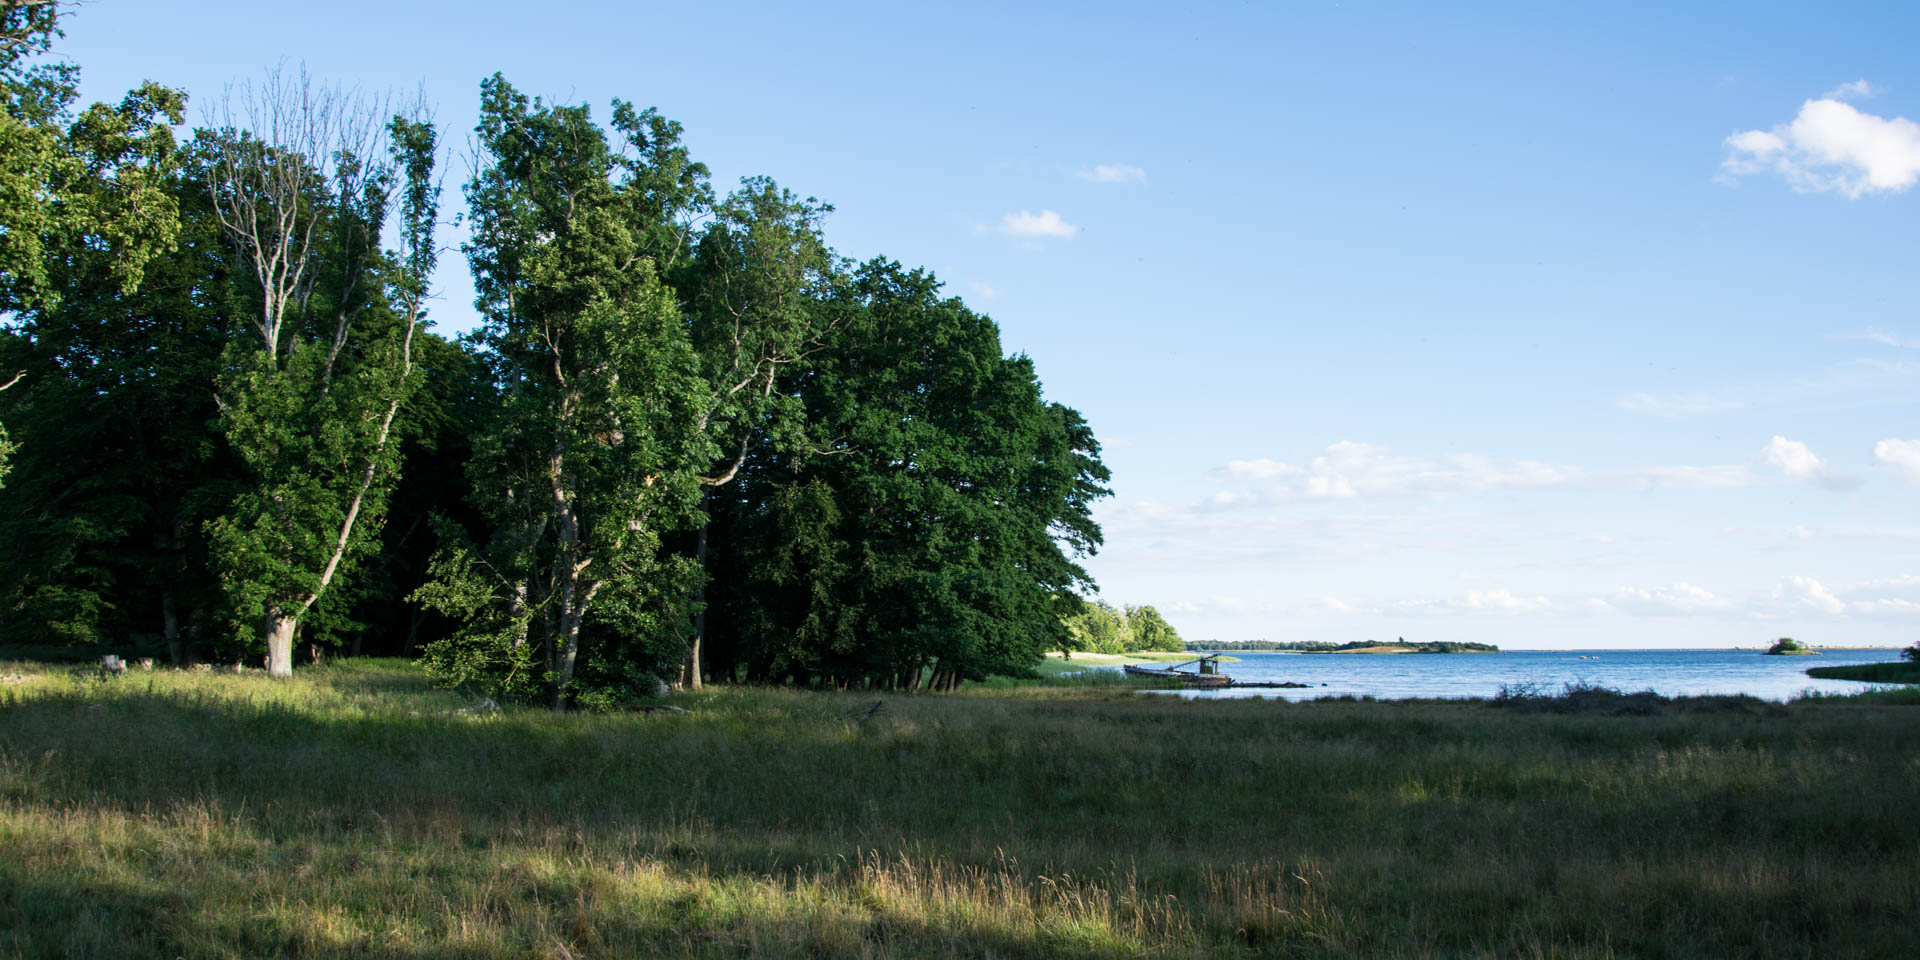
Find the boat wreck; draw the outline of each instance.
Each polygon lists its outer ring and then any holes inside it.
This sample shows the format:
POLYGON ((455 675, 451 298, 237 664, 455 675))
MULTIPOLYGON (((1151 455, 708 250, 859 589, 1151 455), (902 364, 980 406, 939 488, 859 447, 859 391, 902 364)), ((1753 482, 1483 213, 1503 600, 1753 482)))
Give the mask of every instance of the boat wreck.
POLYGON ((1138 664, 1127 664, 1122 667, 1127 675, 1175 681, 1188 686, 1207 689, 1236 688, 1309 688, 1311 684, 1288 681, 1236 681, 1229 676, 1218 672, 1221 655, 1215 654, 1163 666, 1149 666, 1138 664))
POLYGON ((1151 667, 1139 664, 1126 664, 1123 668, 1128 675, 1173 680, 1192 686, 1209 687, 1224 687, 1233 685, 1232 678, 1217 671, 1220 655, 1216 654, 1160 667, 1151 667))

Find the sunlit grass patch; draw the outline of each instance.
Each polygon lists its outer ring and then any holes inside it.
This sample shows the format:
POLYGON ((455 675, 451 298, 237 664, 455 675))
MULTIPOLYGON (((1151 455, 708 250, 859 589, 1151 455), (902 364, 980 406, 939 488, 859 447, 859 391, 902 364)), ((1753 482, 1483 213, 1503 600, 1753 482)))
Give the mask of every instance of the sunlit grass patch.
POLYGON ((1517 712, 1471 702, 1203 702, 1065 685, 925 697, 725 687, 671 697, 688 715, 574 714, 510 707, 495 716, 454 714, 469 698, 429 688, 412 665, 349 661, 273 682, 263 676, 159 671, 100 681, 61 667, 1 666, 33 677, 0 690, 0 956, 808 957, 1701 956, 1899 955, 1920 901, 1920 841, 1908 827, 1920 790, 1919 741, 1907 709, 1859 699, 1800 701, 1775 711, 1517 712))

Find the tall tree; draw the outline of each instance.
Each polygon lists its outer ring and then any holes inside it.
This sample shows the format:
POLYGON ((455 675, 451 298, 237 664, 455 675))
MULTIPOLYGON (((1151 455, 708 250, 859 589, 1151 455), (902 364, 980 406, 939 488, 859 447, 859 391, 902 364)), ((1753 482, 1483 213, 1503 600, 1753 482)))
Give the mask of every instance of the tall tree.
MULTIPOLYGON (((76 115, 78 71, 73 65, 40 61, 60 35, 60 4, 49 0, 0 0, 0 312, 12 312, 53 303, 59 295, 50 282, 50 266, 85 250, 105 251, 114 282, 125 292, 137 287, 148 264, 173 245, 178 226, 177 210, 164 184, 176 145, 168 124, 181 122, 186 98, 180 93, 150 82, 128 93, 116 107, 97 103, 76 115)), ((13 446, 0 426, 0 479, 13 446)), ((19 372, 0 374, 5 389, 20 382, 19 372)))
MULTIPOLYGON (((712 504, 712 490, 733 482, 757 443, 784 449, 805 445, 807 423, 799 397, 776 387, 830 341, 836 315, 824 305, 837 282, 835 258, 820 234, 821 221, 832 209, 812 198, 802 200, 765 177, 754 177, 718 205, 683 278, 689 297, 690 331, 708 389, 697 425, 721 450, 721 457, 700 479, 707 492, 702 505, 712 504)), ((696 589, 694 625, 680 680, 691 690, 702 686, 709 528, 702 522, 696 537, 696 557, 703 574, 696 589)))
POLYGON ((46 262, 48 296, 17 313, 6 368, 30 371, 6 402, 23 443, 18 482, 0 492, 0 538, 17 547, 0 555, 0 600, 6 604, 9 634, 33 642, 122 642, 126 636, 163 635, 176 662, 188 659, 192 640, 221 618, 222 590, 206 568, 204 523, 224 511, 239 476, 217 427, 213 391, 230 321, 240 308, 195 145, 189 144, 166 187, 181 211, 177 250, 149 262, 141 287, 127 293, 113 274, 112 253, 83 246, 46 262))
POLYGON ((1131 645, 1129 651, 1153 651, 1184 652, 1185 644, 1176 631, 1152 605, 1126 606, 1124 614, 1130 628, 1131 645))
POLYGON ((698 199, 704 171, 684 160, 675 129, 617 102, 612 126, 624 142, 616 149, 585 108, 532 101, 497 75, 484 82, 477 137, 482 165, 467 187, 474 236, 467 248, 484 322, 481 334, 498 392, 497 416, 476 439, 475 492, 490 527, 481 546, 453 546, 438 563, 438 580, 420 596, 466 623, 461 633, 429 650, 430 661, 443 680, 474 679, 522 696, 541 686, 556 710, 571 704, 583 655, 604 675, 623 665, 605 649, 583 649, 583 638, 619 638, 670 627, 694 572, 662 551, 661 535, 691 528, 698 519, 699 473, 718 456, 698 423, 708 394, 675 295, 660 277, 659 262, 678 253, 673 241, 686 206, 698 199), (603 635, 591 632, 589 617, 611 622, 603 635))
POLYGON ((791 383, 818 435, 835 438, 826 450, 771 451, 753 471, 728 514, 726 553, 738 581, 726 584, 721 605, 738 659, 757 679, 951 688, 964 679, 1024 673, 1065 639, 1065 618, 1090 580, 1075 558, 1098 547, 1099 531, 1088 512, 1107 478, 1093 436, 1076 412, 1044 401, 1028 358, 1004 356, 993 322, 944 297, 932 276, 879 260, 861 267, 839 303, 843 335, 791 383))
POLYGON ((316 86, 308 77, 276 73, 230 97, 213 164, 213 203, 226 234, 251 275, 255 321, 229 344, 219 395, 223 430, 252 477, 229 511, 210 526, 215 555, 242 624, 261 624, 271 675, 291 675, 293 639, 308 613, 372 546, 399 463, 398 412, 420 382, 412 348, 425 320, 424 301, 436 251, 433 241, 438 199, 435 134, 418 110, 384 123, 385 103, 316 86), (379 245, 397 187, 399 251, 384 256, 379 245))

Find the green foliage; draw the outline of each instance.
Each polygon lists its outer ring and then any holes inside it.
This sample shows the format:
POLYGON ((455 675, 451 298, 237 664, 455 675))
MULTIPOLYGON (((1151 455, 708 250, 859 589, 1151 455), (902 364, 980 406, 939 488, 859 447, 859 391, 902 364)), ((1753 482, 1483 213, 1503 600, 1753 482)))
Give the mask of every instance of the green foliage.
POLYGON ((1153 606, 1128 606, 1125 610, 1125 618, 1129 627, 1132 641, 1128 652, 1149 651, 1181 652, 1187 648, 1175 630, 1153 606))
POLYGON ((1108 654, 1124 653, 1134 648, 1134 635, 1128 616, 1102 600, 1082 600, 1076 612, 1066 620, 1070 638, 1065 649, 1108 654))
POLYGON ((1090 583, 1075 558, 1098 547, 1099 533, 1088 513, 1108 477, 1091 434, 1076 411, 1044 401, 1028 358, 1003 354, 994 324, 954 299, 942 299, 934 277, 881 259, 862 266, 830 303, 835 338, 789 374, 785 387, 806 409, 809 444, 770 447, 748 462, 736 491, 717 499, 719 576, 714 619, 715 657, 757 680, 943 689, 994 674, 1027 675, 1045 652, 1071 641, 1063 618, 1079 602, 1073 591, 1090 583))
MULTIPOLYGON (((1877 683, 1920 683, 1920 662, 1908 657, 1902 661, 1879 663, 1816 667, 1806 670, 1809 676, 1822 679, 1833 679, 1877 683)), ((1904 657, 1908 651, 1902 651, 1904 657)))
MULTIPOLYGON (((57 305, 62 290, 54 275, 69 259, 80 258, 102 265, 121 294, 137 289, 149 264, 174 246, 178 231, 178 213, 173 195, 164 188, 173 164, 175 143, 169 125, 183 121, 185 96, 150 82, 127 94, 117 106, 94 104, 76 116, 79 72, 71 64, 41 62, 59 35, 60 4, 9 0, 0 6, 0 315, 57 305)), ((5 482, 17 444, 0 424, 0 482, 5 482)), ((28 370, 0 372, 0 391, 17 384, 28 370)))
POLYGON ((81 248, 106 252, 114 280, 124 292, 138 287, 147 264, 173 247, 178 232, 174 198, 164 188, 175 146, 170 126, 184 121, 185 95, 153 83, 142 84, 116 105, 95 104, 76 114, 78 70, 70 64, 38 62, 59 35, 57 4, 10 1, 0 8, 0 308, 41 305, 59 297, 49 284, 52 266, 81 248))
POLYGON ((516 699, 611 708, 653 694, 661 678, 951 689, 968 679, 1030 676, 1044 651, 1080 643, 1130 652, 1179 642, 1152 608, 1111 609, 1074 628, 1092 583, 1080 563, 1102 540, 1090 512, 1109 480, 1091 429, 1077 411, 1046 399, 1030 358, 1005 354, 994 321, 945 296, 931 274, 882 259, 852 270, 821 236, 828 205, 753 176, 718 200, 670 120, 618 100, 604 129, 585 108, 530 100, 497 76, 483 83, 477 171, 465 189, 481 330, 458 347, 425 332, 438 212, 437 133, 413 111, 383 123, 371 100, 278 72, 227 96, 219 125, 174 144, 183 96, 149 84, 116 105, 77 110, 73 67, 37 62, 58 34, 54 4, 0 5, 0 417, 0 581, 0 641, 95 648, 164 647, 173 661, 266 657, 275 674, 291 672, 294 642, 424 654, 438 681, 516 699))
POLYGON ((668 126, 615 106, 630 147, 615 151, 584 107, 549 106, 523 96, 497 75, 484 83, 478 138, 484 164, 467 187, 474 231, 468 249, 485 322, 480 336, 497 390, 496 407, 478 426, 472 482, 486 529, 477 548, 453 547, 435 567, 447 582, 417 595, 464 624, 454 636, 427 649, 435 676, 451 683, 485 673, 500 692, 521 694, 521 668, 535 662, 556 706, 575 697, 575 672, 584 658, 583 690, 601 684, 624 688, 655 666, 648 652, 682 628, 692 578, 687 565, 663 554, 661 536, 697 523, 701 471, 716 458, 711 440, 699 429, 707 391, 677 301, 656 270, 658 245, 687 204, 697 200, 700 169, 685 162, 668 126))
POLYGON ((1813 652, 1808 646, 1792 638, 1780 638, 1764 652, 1770 655, 1783 655, 1808 654, 1813 652))
POLYGON ((323 603, 376 550, 390 492, 398 479, 405 429, 395 430, 397 416, 421 385, 423 373, 414 360, 428 276, 434 266, 438 189, 433 180, 437 138, 429 125, 397 115, 385 129, 386 160, 355 154, 375 139, 370 119, 337 102, 310 96, 304 77, 292 87, 279 75, 270 78, 254 121, 289 142, 263 141, 255 131, 226 129, 201 135, 216 214, 238 258, 256 282, 248 292, 256 324, 229 339, 217 382, 221 428, 247 479, 226 510, 208 524, 209 545, 226 590, 237 638, 256 638, 264 622, 270 668, 290 671, 291 637, 311 617, 323 635, 351 626, 338 603, 323 603), (382 252, 379 237, 396 212, 392 200, 398 189, 400 251, 382 252), (308 128, 337 131, 334 140, 305 141, 298 134, 308 128))

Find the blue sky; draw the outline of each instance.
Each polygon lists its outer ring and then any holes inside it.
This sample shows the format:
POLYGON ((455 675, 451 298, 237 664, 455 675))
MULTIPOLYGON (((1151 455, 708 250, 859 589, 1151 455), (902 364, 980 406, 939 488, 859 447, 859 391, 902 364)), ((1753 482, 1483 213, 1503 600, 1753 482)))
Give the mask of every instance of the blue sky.
MULTIPOLYGON (((366 3, 173 5, 97 0, 70 16, 61 52, 83 67, 86 94, 106 99, 145 77, 188 89, 199 108, 281 60, 366 88, 423 88, 457 144, 472 125, 478 80, 497 70, 526 92, 604 107, 613 96, 660 107, 723 186, 755 173, 837 205, 827 235, 841 254, 924 264, 1001 325, 1007 348, 1033 354, 1051 397, 1083 410, 1105 443, 1116 494, 1101 510, 1109 546, 1090 564, 1110 601, 1157 604, 1189 639, 1484 640, 1512 647, 1753 646, 1787 634, 1819 644, 1906 644, 1920 638, 1920 126, 1919 8, 1911 4, 1492 4, 1441 12, 1426 4, 864 4, 366 3)), ((442 329, 472 323, 469 282, 456 262, 440 277, 442 329)))

